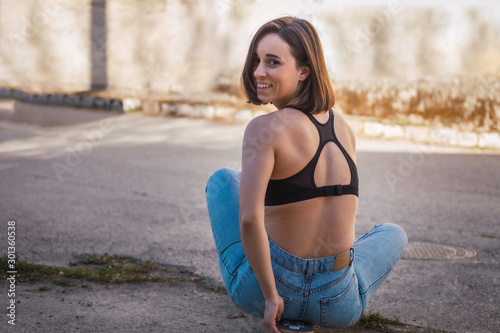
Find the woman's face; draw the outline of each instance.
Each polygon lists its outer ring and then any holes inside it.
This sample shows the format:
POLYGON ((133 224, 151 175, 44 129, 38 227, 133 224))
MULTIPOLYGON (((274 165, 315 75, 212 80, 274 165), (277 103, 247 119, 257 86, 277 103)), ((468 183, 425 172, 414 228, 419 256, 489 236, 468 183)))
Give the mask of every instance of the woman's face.
POLYGON ((290 51, 290 47, 277 33, 269 33, 261 38, 257 45, 256 52, 254 55, 254 77, 256 81, 258 99, 264 103, 268 103, 272 102, 279 110, 291 102, 292 97, 299 87, 299 82, 303 81, 307 76, 310 70, 306 67, 298 68, 295 60, 290 51))

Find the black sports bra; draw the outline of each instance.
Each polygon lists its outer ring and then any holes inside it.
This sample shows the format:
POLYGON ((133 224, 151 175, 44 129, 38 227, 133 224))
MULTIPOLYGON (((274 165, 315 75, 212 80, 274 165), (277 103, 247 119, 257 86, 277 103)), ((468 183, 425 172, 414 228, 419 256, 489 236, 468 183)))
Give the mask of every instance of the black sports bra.
POLYGON ((311 161, 300 171, 294 175, 284 179, 273 180, 269 180, 265 197, 265 205, 270 206, 281 205, 310 199, 323 196, 338 196, 348 194, 352 194, 358 196, 358 177, 356 165, 337 138, 334 129, 334 115, 332 109, 329 110, 329 119, 325 124, 321 124, 310 113, 293 106, 293 108, 300 110, 308 116, 318 130, 320 138, 320 142, 317 150, 311 161), (339 148, 346 159, 349 166, 351 177, 350 185, 330 185, 317 187, 314 180, 314 172, 321 153, 324 147, 329 142, 334 142, 339 148))

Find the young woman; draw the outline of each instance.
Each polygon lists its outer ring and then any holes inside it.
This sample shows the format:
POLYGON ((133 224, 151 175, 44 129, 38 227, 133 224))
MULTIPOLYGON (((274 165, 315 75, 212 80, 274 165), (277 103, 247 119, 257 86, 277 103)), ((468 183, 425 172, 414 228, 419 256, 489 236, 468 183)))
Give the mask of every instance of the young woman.
POLYGON ((355 221, 358 199, 358 179, 356 163, 354 134, 344 117, 332 108, 335 101, 320 42, 314 27, 307 21, 291 17, 282 17, 266 23, 258 30, 251 43, 242 75, 242 84, 250 102, 257 104, 273 103, 277 111, 257 117, 249 123, 244 134, 241 173, 230 169, 221 169, 214 173, 209 180, 206 188, 208 209, 223 278, 231 299, 243 311, 263 318, 268 332, 278 332, 276 325, 280 318, 298 320, 329 327, 346 327, 358 322, 371 297, 404 253, 407 241, 405 231, 393 224, 378 225, 355 242, 355 221))

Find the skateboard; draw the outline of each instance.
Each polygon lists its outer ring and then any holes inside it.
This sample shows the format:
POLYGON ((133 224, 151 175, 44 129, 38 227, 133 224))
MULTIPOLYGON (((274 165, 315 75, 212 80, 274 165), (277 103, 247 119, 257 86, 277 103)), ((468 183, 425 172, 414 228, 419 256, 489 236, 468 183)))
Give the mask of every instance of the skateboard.
POLYGON ((277 323, 277 327, 281 332, 286 333, 298 332, 305 333, 314 333, 313 326, 309 324, 299 321, 289 320, 283 319, 277 323))

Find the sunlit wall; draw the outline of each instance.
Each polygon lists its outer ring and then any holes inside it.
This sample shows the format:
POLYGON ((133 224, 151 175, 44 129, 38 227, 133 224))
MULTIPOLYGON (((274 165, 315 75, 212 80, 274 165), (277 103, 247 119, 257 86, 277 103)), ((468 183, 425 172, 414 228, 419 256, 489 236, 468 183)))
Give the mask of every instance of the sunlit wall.
POLYGON ((431 77, 446 77, 500 73, 500 3, 496 1, 370 1, 226 0, 205 1, 197 0, 95 1, 85 0, 0 0, 0 86, 36 91, 85 91, 96 87, 124 94, 147 95, 189 94, 193 92, 237 91, 242 64, 252 35, 259 26, 268 20, 283 15, 293 15, 308 19, 316 26, 323 43, 328 67, 334 81, 378 79, 387 78, 409 80, 431 77))

